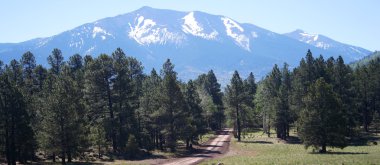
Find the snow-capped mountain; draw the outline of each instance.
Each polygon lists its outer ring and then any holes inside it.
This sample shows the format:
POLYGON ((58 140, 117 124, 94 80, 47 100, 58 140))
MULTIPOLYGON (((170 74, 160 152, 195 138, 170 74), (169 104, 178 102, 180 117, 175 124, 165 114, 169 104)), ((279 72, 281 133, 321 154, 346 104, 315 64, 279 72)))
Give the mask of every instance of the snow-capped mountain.
POLYGON ((160 69, 164 61, 169 57, 173 62, 183 81, 213 69, 222 83, 226 83, 234 70, 238 70, 243 76, 252 71, 258 78, 264 75, 272 68, 275 63, 280 64, 286 62, 294 67, 310 48, 315 55, 323 54, 325 57, 342 55, 349 62, 353 59, 359 58, 368 51, 360 48, 360 52, 345 54, 331 47, 327 49, 321 48, 316 45, 311 45, 281 34, 275 33, 252 24, 240 23, 227 16, 213 15, 198 11, 184 12, 144 7, 133 12, 103 19, 82 25, 75 28, 47 38, 39 38, 19 43, 5 44, 0 44, 0 59, 6 63, 13 59, 20 59, 21 55, 27 51, 31 51, 36 57, 38 63, 47 64, 46 59, 54 48, 60 48, 66 59, 75 53, 97 56, 101 53, 111 54, 116 48, 120 47, 129 55, 135 57, 143 63, 147 73, 152 68, 160 69))
POLYGON ((370 51, 359 47, 341 43, 323 35, 319 34, 312 34, 304 32, 303 30, 298 29, 294 31, 289 33, 283 34, 285 35, 300 41, 314 46, 325 50, 328 50, 346 57, 345 60, 352 61, 358 60, 363 58, 371 53, 370 51))

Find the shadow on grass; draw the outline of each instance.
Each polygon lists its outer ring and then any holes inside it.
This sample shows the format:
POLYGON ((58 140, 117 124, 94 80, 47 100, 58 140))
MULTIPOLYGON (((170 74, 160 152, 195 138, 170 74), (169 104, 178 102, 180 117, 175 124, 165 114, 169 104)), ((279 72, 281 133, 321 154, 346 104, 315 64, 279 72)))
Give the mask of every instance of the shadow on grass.
POLYGON ((309 154, 313 154, 328 155, 363 155, 368 154, 370 153, 364 152, 332 152, 320 153, 316 152, 312 152, 309 154))
MULTIPOLYGON (((86 162, 74 162, 70 163, 66 163, 66 165, 103 165, 104 163, 87 162, 86 162)), ((35 162, 29 164, 36 165, 59 165, 62 163, 58 161, 59 162, 35 162)))
POLYGON ((238 143, 247 143, 260 144, 273 144, 273 142, 265 141, 242 141, 238 143))
POLYGON ((373 134, 365 133, 362 134, 362 135, 358 137, 354 137, 350 139, 349 144, 349 145, 354 146, 364 146, 373 145, 377 145, 377 141, 379 141, 380 139, 378 136, 374 136, 373 134))
POLYGON ((291 144, 301 144, 301 141, 299 137, 294 136, 291 136, 287 137, 286 143, 291 144))

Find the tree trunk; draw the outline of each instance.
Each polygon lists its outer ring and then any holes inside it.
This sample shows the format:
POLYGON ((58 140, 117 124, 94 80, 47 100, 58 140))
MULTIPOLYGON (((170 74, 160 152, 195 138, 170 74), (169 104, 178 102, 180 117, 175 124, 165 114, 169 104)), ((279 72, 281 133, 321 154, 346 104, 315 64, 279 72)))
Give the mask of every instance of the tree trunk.
POLYGON ((163 145, 163 138, 162 134, 159 135, 159 139, 160 143, 159 141, 159 147, 162 152, 164 150, 163 145))
POLYGON ((70 150, 68 150, 67 155, 68 159, 68 163, 71 163, 72 161, 72 155, 70 150))
POLYGON ((364 86, 365 106, 363 110, 363 122, 364 130, 365 132, 369 132, 368 126, 369 121, 368 106, 369 106, 368 103, 367 88, 367 86, 365 82, 364 86))
POLYGON ((62 155, 61 161, 62 159, 62 164, 66 164, 66 159, 65 161, 66 157, 64 150, 61 154, 62 154, 61 157, 62 155))
POLYGON ((189 151, 190 147, 190 140, 188 139, 186 139, 186 149, 188 149, 189 151))
POLYGON ((52 156, 53 158, 53 160, 51 161, 56 162, 56 155, 54 151, 52 156))
POLYGON ((98 148, 98 157, 100 160, 101 156, 101 145, 99 143, 98 148))
POLYGON ((326 145, 324 143, 322 146, 322 150, 321 148, 320 153, 326 153, 326 145))
POLYGON ((235 108, 236 108, 236 114, 237 122, 237 126, 238 140, 240 143, 241 139, 241 131, 240 124, 239 109, 237 104, 235 108))
POLYGON ((11 163, 12 165, 16 165, 16 150, 15 145, 16 147, 15 142, 15 123, 13 115, 11 117, 11 135, 10 139, 11 139, 10 147, 10 151, 11 163))
POLYGON ((289 137, 290 128, 289 124, 287 124, 286 129, 286 137, 289 137))
POLYGON ((271 129, 270 124, 270 116, 268 116, 267 130, 267 134, 269 138, 271 134, 270 131, 270 127, 271 129))
MULTIPOLYGON (((115 127, 114 120, 113 106, 112 108, 113 104, 112 103, 111 92, 110 85, 109 83, 106 85, 108 85, 107 89, 108 101, 108 106, 110 115, 111 123, 111 132, 112 144, 113 148, 112 149, 114 153, 116 152, 117 148, 116 139, 116 135, 114 125, 115 127)), ((108 80, 106 81, 108 82, 108 80)))

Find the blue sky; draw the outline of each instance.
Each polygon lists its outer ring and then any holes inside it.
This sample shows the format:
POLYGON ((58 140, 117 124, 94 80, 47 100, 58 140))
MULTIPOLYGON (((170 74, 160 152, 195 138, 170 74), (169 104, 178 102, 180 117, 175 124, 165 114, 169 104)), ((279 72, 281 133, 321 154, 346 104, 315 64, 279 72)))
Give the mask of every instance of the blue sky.
POLYGON ((149 6, 157 8, 178 10, 183 11, 191 11, 195 10, 207 12, 212 14, 223 15, 230 17, 242 23, 251 23, 256 25, 278 33, 284 33, 292 31, 296 29, 302 29, 310 33, 316 33, 323 34, 341 42, 363 47, 372 51, 376 50, 380 50, 380 15, 378 11, 380 4, 379 0, 286 0, 106 0, 14 0, 0 0, 0 43, 19 42, 38 37, 47 37, 71 29, 80 25, 106 17, 110 17, 130 12, 144 6, 149 6))

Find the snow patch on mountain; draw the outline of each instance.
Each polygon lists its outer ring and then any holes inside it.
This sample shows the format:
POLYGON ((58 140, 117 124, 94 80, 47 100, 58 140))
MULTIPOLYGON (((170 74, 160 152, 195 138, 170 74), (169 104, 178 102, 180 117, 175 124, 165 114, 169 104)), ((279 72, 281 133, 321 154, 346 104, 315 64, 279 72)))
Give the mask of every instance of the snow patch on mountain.
POLYGON ((105 30, 100 27, 95 26, 93 29, 92 34, 92 38, 95 38, 98 34, 102 36, 99 36, 103 39, 101 40, 105 40, 107 35, 108 36, 114 37, 113 35, 109 33, 105 30))
POLYGON ((84 53, 89 54, 90 54, 95 50, 96 46, 92 46, 84 53))
POLYGON ((177 33, 170 32, 167 27, 163 26, 158 26, 156 22, 151 19, 146 19, 142 16, 139 16, 137 20, 137 24, 133 27, 131 23, 129 23, 130 31, 128 36, 133 39, 138 43, 142 45, 148 45, 157 43, 162 44, 166 44, 167 42, 171 42, 177 44, 181 44, 185 37, 177 33))
POLYGON ((251 32, 252 37, 254 38, 258 38, 258 34, 255 32, 251 32))
POLYGON ((79 41, 77 38, 76 40, 72 39, 69 45, 69 47, 72 47, 81 48, 84 43, 84 42, 83 38, 79 38, 79 41))
POLYGON ((325 50, 330 48, 331 45, 323 42, 318 42, 314 45, 319 48, 325 49, 325 50))
POLYGON ((237 23, 231 19, 226 17, 222 17, 221 20, 222 20, 224 25, 225 25, 226 30, 226 34, 235 40, 236 43, 241 47, 248 51, 250 51, 249 42, 249 38, 243 34, 244 30, 238 23, 237 23))
POLYGON ((182 30, 186 33, 191 34, 195 36, 210 40, 215 39, 217 38, 218 32, 213 29, 213 30, 210 34, 204 33, 204 29, 201 24, 197 22, 194 16, 194 12, 190 12, 190 13, 183 17, 184 22, 182 26, 182 30))
POLYGON ((308 43, 310 43, 314 42, 318 40, 318 34, 311 34, 303 32, 300 33, 301 36, 300 41, 308 43))
POLYGON ((45 38, 40 41, 36 44, 36 47, 39 48, 49 43, 49 42, 52 38, 53 37, 49 37, 45 38))

